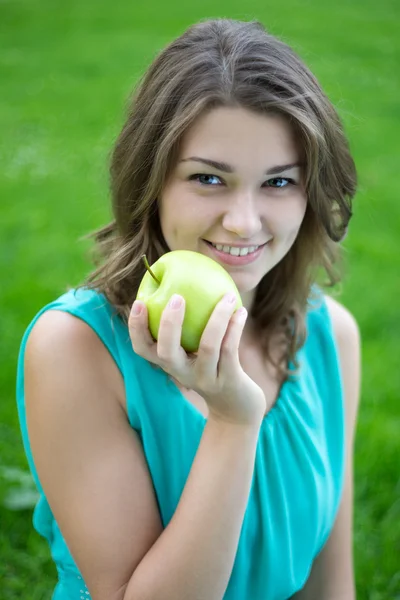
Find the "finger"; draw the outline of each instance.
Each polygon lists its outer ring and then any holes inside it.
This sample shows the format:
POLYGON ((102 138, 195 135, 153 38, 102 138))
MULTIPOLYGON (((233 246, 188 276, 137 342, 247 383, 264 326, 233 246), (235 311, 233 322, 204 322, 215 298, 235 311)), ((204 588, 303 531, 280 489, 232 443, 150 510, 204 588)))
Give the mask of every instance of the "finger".
POLYGON ((182 329, 185 313, 185 302, 184 297, 174 294, 165 308, 161 317, 158 335, 157 352, 158 357, 163 364, 168 366, 171 371, 178 372, 182 371, 187 359, 186 354, 181 345, 182 329))
POLYGON ((139 301, 135 301, 130 312, 128 320, 128 328, 131 341, 134 351, 141 356, 152 362, 157 358, 156 343, 153 339, 149 330, 148 323, 148 314, 146 304, 139 301))
POLYGON ((215 380, 218 370, 218 364, 220 357, 221 344, 227 331, 229 322, 235 309, 235 305, 237 300, 234 294, 226 294, 220 302, 216 306, 202 334, 198 350, 196 366, 197 377, 201 380, 215 380))
POLYGON ((233 315, 230 321, 224 338, 221 344, 220 357, 218 368, 218 374, 225 372, 227 373, 232 368, 233 364, 239 362, 239 347, 244 328, 248 315, 247 311, 244 307, 240 307, 233 315))

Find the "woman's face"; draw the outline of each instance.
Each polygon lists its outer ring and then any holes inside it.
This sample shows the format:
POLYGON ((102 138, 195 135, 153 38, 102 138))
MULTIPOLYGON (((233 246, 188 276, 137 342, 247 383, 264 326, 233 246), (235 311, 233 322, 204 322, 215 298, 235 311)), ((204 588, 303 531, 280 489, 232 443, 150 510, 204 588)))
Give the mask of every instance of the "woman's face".
POLYGON ((223 265, 233 278, 241 294, 244 305, 249 307, 256 287, 265 274, 281 261, 294 243, 306 211, 307 199, 301 177, 300 156, 292 129, 283 117, 259 115, 244 109, 220 107, 205 114, 190 128, 182 140, 180 156, 159 200, 161 229, 170 250, 184 249, 202 253, 223 265), (221 165, 207 164, 207 160, 221 165), (219 251, 210 244, 218 245, 219 251), (261 247, 254 251, 255 246, 261 247))

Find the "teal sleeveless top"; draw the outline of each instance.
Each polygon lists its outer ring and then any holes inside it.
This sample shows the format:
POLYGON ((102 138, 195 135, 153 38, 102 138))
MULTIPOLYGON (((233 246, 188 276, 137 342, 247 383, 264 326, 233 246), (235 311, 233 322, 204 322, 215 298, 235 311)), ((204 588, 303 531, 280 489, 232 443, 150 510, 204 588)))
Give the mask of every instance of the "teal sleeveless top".
MULTIPOLYGON (((345 427, 343 390, 336 345, 329 315, 323 294, 316 286, 317 293, 309 300, 306 318, 307 336, 305 344, 298 352, 300 367, 299 375, 289 377, 282 386, 278 400, 263 420, 260 430, 251 489, 231 577, 223 600, 286 600, 305 585, 314 559, 322 549, 333 526, 343 489, 345 458, 345 427)), ((177 507, 199 445, 206 419, 183 395, 168 375, 135 353, 131 345, 127 327, 103 295, 87 289, 69 291, 40 311, 26 330, 20 349, 17 379, 17 403, 23 442, 29 465, 40 495, 33 517, 34 527, 47 541, 58 572, 58 580, 52 600, 90 600, 90 594, 69 550, 41 487, 30 449, 24 403, 24 352, 28 336, 38 317, 46 310, 55 309, 65 311, 85 321, 96 333, 108 349, 124 377, 128 418, 131 426, 138 433, 152 478, 163 525, 167 526, 177 507)))

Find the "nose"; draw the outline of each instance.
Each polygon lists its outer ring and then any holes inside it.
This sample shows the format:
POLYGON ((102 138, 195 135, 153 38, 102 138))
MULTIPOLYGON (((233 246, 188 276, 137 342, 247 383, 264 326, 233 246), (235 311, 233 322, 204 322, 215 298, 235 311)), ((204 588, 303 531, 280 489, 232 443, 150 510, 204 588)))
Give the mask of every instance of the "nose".
POLYGON ((256 200, 252 196, 243 194, 234 198, 230 197, 228 207, 224 214, 222 223, 224 228, 228 231, 233 233, 242 238, 250 239, 254 239, 255 235, 261 230, 262 224, 256 200))

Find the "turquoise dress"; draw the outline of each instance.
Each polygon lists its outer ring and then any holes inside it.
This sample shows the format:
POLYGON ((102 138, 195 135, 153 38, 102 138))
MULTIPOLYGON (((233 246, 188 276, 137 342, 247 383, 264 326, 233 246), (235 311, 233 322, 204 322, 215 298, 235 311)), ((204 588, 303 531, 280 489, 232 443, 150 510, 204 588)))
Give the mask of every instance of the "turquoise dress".
MULTIPOLYGON (((251 489, 233 569, 224 600, 286 600, 303 587, 309 575, 312 563, 326 542, 336 517, 343 489, 345 461, 345 426, 343 390, 336 346, 324 296, 316 287, 318 298, 309 302, 306 319, 307 341, 297 354, 301 367, 299 376, 291 376, 283 385, 277 402, 264 419, 260 430, 251 489)), ((138 432, 151 475, 164 527, 168 525, 176 509, 190 471, 206 421, 202 414, 187 401, 175 384, 164 371, 156 368, 133 351, 126 326, 102 294, 86 289, 69 291, 39 311, 25 333, 20 349, 17 382, 17 402, 23 441, 29 465, 40 494, 33 516, 34 527, 48 542, 58 573, 58 580, 52 600, 87 600, 90 595, 51 511, 38 479, 29 444, 24 402, 24 351, 30 331, 40 314, 49 309, 65 311, 85 321, 97 334, 108 349, 124 377, 128 417, 131 427, 138 432)))

